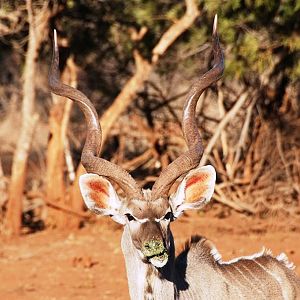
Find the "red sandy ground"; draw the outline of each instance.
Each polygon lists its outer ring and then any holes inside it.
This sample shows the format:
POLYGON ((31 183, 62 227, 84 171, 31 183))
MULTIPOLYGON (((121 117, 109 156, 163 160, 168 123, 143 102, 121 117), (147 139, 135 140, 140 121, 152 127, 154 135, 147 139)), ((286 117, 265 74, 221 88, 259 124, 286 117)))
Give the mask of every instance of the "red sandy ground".
MULTIPOLYGON (((10 240, 4 238, 0 239, 0 299, 42 300, 69 299, 75 300, 84 299, 129 299, 124 263, 120 246, 120 240, 122 228, 105 218, 101 218, 96 224, 89 225, 83 229, 71 232, 45 231, 10 240)), ((191 234, 200 234, 210 238, 215 244, 225 259, 229 259, 236 256, 247 255, 260 251, 263 246, 272 249, 275 256, 283 250, 299 268, 295 270, 300 274, 300 226, 295 219, 286 218, 274 223, 274 219, 263 220, 234 213, 225 218, 218 218, 212 210, 207 213, 184 216, 172 224, 177 250, 182 249, 184 243, 191 234)))

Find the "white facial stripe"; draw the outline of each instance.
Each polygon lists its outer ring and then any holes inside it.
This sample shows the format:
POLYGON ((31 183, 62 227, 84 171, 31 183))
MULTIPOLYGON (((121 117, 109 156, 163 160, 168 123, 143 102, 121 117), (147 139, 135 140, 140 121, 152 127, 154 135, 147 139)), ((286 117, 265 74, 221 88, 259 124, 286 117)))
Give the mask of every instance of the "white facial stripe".
POLYGON ((172 211, 171 210, 167 210, 165 214, 165 215, 160 218, 155 218, 155 221, 158 222, 162 221, 168 213, 172 213, 172 211))
POLYGON ((150 220, 148 219, 150 218, 145 218, 141 219, 137 218, 135 215, 133 215, 129 210, 125 212, 124 215, 128 215, 127 214, 133 217, 135 221, 139 222, 140 223, 144 223, 150 220))
POLYGON ((140 223, 145 223, 146 222, 150 220, 148 218, 140 219, 136 218, 136 220, 140 223))

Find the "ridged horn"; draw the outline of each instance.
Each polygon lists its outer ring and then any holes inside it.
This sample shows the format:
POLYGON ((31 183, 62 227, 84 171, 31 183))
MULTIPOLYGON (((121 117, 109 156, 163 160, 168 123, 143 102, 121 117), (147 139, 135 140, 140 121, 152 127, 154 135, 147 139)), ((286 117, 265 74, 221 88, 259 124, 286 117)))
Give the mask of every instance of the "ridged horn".
POLYGON ((204 151, 201 137, 198 131, 195 114, 197 102, 203 91, 218 80, 222 76, 224 68, 224 57, 220 45, 217 30, 217 14, 214 19, 212 38, 212 49, 214 57, 212 68, 199 78, 191 87, 187 96, 183 110, 182 127, 183 134, 188 147, 188 150, 171 163, 168 166, 160 175, 154 184, 152 190, 152 198, 155 199, 162 197, 166 198, 171 186, 177 178, 198 166, 199 163, 204 151))
POLYGON ((128 199, 139 199, 143 198, 141 190, 134 179, 130 176, 131 175, 119 166, 99 157, 98 156, 101 148, 102 134, 101 127, 98 120, 98 115, 91 101, 80 91, 70 86, 64 84, 60 81, 59 62, 59 54, 56 31, 54 31, 54 39, 53 56, 48 79, 50 91, 58 95, 69 98, 78 104, 85 117, 87 128, 87 134, 81 157, 81 162, 88 173, 94 173, 112 180, 120 186, 126 194, 128 199))

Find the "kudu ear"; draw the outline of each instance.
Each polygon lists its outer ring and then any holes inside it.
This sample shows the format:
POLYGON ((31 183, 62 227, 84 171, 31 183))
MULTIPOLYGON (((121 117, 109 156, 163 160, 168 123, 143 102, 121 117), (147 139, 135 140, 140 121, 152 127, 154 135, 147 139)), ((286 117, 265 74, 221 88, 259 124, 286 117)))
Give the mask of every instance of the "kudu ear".
POLYGON ((183 211, 190 209, 199 209, 205 206, 209 202, 214 190, 216 175, 215 169, 211 165, 207 165, 191 170, 185 177, 178 187, 176 193, 170 197, 170 203, 175 217, 180 216, 183 211))
POLYGON ((120 214, 121 202, 114 188, 109 181, 105 178, 96 174, 87 173, 89 174, 80 175, 79 184, 82 196, 87 207, 92 211, 97 214, 110 216, 115 221, 121 224, 125 225, 125 217, 120 214))

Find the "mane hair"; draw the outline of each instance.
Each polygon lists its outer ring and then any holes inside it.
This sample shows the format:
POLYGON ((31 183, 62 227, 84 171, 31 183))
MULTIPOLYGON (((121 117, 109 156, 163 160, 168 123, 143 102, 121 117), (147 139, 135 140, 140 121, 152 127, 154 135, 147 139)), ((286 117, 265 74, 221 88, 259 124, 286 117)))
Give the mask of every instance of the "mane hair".
POLYGON ((235 263, 241 260, 254 260, 261 257, 271 257, 287 268, 292 270, 295 269, 294 263, 290 261, 285 253, 281 253, 275 257, 271 250, 267 248, 263 247, 261 251, 247 256, 243 256, 237 257, 227 261, 223 260, 221 255, 215 246, 211 241, 206 239, 206 238, 199 235, 193 235, 190 239, 185 242, 183 249, 179 254, 176 259, 176 264, 179 265, 183 263, 186 259, 187 254, 192 248, 197 247, 198 250, 201 246, 201 253, 203 257, 211 258, 217 263, 223 265, 227 265, 235 263))
POLYGON ((289 269, 294 270, 295 268, 295 266, 293 262, 290 262, 286 254, 282 252, 283 253, 280 253, 277 257, 276 255, 276 259, 286 267, 289 269))
POLYGON ((210 253, 216 262, 223 265, 227 265, 238 262, 238 261, 243 260, 254 260, 261 257, 267 257, 267 256, 277 260, 280 264, 284 265, 287 268, 292 270, 295 269, 295 265, 291 262, 288 259, 287 255, 284 253, 279 254, 278 256, 274 256, 271 250, 267 248, 263 247, 261 251, 248 256, 243 256, 237 257, 227 261, 223 261, 221 255, 215 247, 213 247, 210 252, 210 253))

